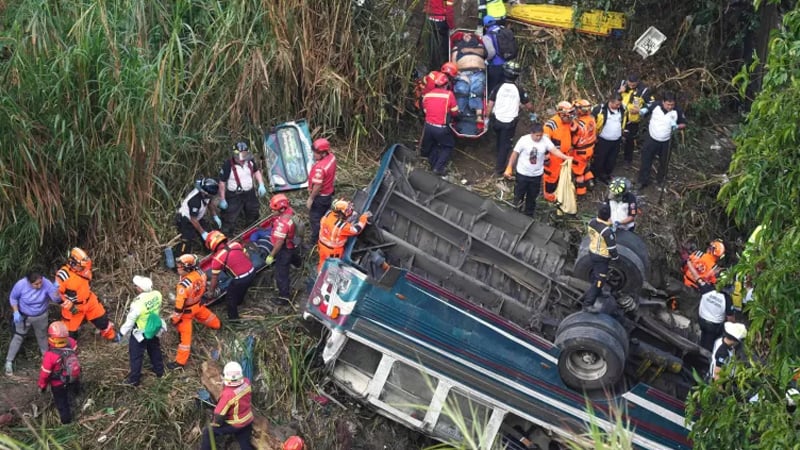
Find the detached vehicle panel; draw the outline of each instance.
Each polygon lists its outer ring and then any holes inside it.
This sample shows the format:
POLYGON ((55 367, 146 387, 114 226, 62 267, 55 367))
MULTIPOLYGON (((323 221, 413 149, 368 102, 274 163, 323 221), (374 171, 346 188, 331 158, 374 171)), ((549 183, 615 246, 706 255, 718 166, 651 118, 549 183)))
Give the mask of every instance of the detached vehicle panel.
MULTIPOLYGON (((622 260, 615 264, 615 297, 604 297, 603 314, 580 312, 579 298, 588 283, 567 274, 569 243, 565 234, 413 167, 414 153, 399 145, 388 149, 373 184, 356 196, 356 207, 375 212, 374 223, 356 240, 349 242, 345 259, 327 261, 309 297, 306 314, 323 323, 331 331, 323 355, 337 383, 353 395, 375 406, 381 413, 442 441, 472 440, 485 449, 524 438, 543 445, 585 432, 588 403, 602 428, 613 426, 612 410, 618 410, 635 430, 634 442, 642 448, 690 448, 682 400, 691 385, 691 368, 707 368, 707 354, 693 343, 688 320, 666 310, 664 301, 638 297, 649 266, 645 244, 633 233, 620 239, 622 260)), ((585 243, 579 251, 573 275, 579 275, 586 260, 585 243)))

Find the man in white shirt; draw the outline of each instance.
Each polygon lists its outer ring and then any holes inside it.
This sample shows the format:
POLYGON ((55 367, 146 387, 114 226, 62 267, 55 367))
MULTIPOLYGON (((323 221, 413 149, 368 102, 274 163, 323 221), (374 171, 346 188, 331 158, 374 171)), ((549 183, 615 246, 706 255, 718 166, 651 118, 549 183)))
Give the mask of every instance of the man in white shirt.
POLYGON ((605 184, 609 183, 615 167, 625 126, 625 112, 620 93, 614 92, 609 97, 606 103, 595 107, 592 112, 596 122, 598 137, 595 147, 592 167, 592 171, 597 179, 605 184))
POLYGON ((533 105, 526 91, 515 82, 520 73, 520 65, 515 61, 509 61, 503 64, 504 81, 490 93, 487 106, 487 117, 492 117, 492 125, 496 135, 497 143, 497 158, 495 170, 495 176, 501 176, 506 165, 512 145, 516 130, 521 105, 524 105, 529 112, 533 110, 533 105))
POLYGON ((666 91, 662 100, 654 104, 650 111, 645 108, 640 110, 640 115, 651 113, 647 139, 642 149, 641 164, 638 177, 639 189, 643 189, 649 185, 651 168, 656 157, 659 161, 657 172, 657 180, 662 190, 665 181, 669 155, 670 142, 673 130, 686 128, 686 122, 683 112, 675 106, 675 97, 673 93, 666 91))
POLYGON ((542 175, 544 171, 544 161, 547 151, 562 159, 571 161, 572 157, 566 155, 559 150, 548 137, 543 135, 543 126, 538 123, 534 123, 531 128, 531 133, 520 138, 516 143, 505 171, 504 176, 509 179, 513 176, 513 171, 516 170, 516 179, 514 195, 514 204, 521 205, 525 201, 523 213, 531 218, 535 213, 536 200, 540 192, 542 181, 542 175))

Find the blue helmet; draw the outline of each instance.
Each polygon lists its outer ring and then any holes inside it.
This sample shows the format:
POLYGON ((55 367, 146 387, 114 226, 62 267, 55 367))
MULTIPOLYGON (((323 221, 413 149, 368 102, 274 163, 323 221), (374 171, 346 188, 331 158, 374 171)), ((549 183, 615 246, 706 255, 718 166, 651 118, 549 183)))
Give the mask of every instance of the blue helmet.
POLYGON ((497 23, 497 19, 492 16, 488 15, 483 17, 483 23, 484 27, 494 25, 497 23))

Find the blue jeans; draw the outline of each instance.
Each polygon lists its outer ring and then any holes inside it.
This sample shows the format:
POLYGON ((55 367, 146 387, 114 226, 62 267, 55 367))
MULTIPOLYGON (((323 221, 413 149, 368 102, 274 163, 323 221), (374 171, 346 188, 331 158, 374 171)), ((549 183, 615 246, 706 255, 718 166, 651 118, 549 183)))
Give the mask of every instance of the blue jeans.
POLYGON ((484 71, 475 71, 467 71, 461 72, 459 77, 455 80, 454 91, 459 109, 462 114, 473 115, 475 110, 484 110, 484 99, 486 76, 484 71), (464 75, 468 78, 466 80, 460 75, 464 75))

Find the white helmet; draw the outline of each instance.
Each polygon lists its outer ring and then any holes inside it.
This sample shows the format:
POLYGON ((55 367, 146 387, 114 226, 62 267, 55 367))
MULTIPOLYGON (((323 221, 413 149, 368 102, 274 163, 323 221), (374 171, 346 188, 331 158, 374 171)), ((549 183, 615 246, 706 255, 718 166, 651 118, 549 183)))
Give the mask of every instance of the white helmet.
POLYGON ((745 338, 747 334, 747 330, 745 325, 740 323, 725 322, 724 326, 724 330, 727 335, 736 340, 740 342, 745 338))
POLYGON ((243 372, 241 366, 238 362, 232 361, 226 364, 223 370, 223 383, 227 386, 238 386, 242 384, 244 380, 243 372))

